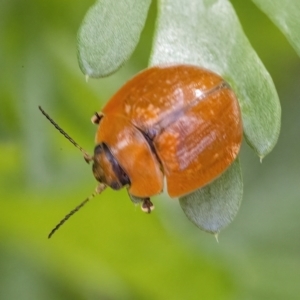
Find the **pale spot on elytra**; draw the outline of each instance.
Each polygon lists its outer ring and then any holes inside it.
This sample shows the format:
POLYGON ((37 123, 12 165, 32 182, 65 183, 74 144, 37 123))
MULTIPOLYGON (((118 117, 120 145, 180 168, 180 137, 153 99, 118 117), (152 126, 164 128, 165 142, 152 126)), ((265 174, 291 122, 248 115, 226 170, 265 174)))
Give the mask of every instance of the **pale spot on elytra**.
POLYGON ((215 161, 219 156, 219 153, 215 153, 217 154, 213 154, 215 155, 213 157, 215 161))
POLYGON ((125 105, 125 113, 128 114, 130 113, 131 109, 131 105, 125 105))
POLYGON ((147 110, 152 111, 154 109, 154 105, 150 103, 147 108, 147 110))

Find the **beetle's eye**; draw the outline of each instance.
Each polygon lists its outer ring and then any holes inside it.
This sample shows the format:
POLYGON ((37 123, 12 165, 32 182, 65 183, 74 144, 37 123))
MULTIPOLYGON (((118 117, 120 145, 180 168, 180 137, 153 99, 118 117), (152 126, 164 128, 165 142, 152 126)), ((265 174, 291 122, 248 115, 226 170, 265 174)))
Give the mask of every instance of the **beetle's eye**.
POLYGON ((106 183, 105 177, 105 173, 104 172, 101 164, 99 160, 101 157, 102 152, 103 154, 103 148, 101 144, 99 145, 97 145, 94 150, 94 160, 93 167, 92 167, 95 178, 100 182, 102 182, 106 183))
POLYGON ((100 154, 104 151, 103 146, 102 144, 98 144, 94 149, 94 157, 95 157, 100 154))
POLYGON ((103 142, 95 147, 94 152, 94 157, 93 172, 95 177, 98 181, 103 183, 107 185, 116 190, 120 188, 125 185, 130 184, 130 181, 126 173, 122 169, 119 165, 117 161, 111 153, 108 147, 103 142))

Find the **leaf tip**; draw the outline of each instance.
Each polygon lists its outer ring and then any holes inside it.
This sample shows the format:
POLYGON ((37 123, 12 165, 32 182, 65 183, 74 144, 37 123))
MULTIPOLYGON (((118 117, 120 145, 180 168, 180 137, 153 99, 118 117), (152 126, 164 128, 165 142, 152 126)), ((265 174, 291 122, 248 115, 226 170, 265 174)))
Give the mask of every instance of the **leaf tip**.
POLYGON ((217 243, 219 243, 219 237, 218 239, 219 235, 219 232, 218 232, 214 234, 215 240, 216 238, 217 243))

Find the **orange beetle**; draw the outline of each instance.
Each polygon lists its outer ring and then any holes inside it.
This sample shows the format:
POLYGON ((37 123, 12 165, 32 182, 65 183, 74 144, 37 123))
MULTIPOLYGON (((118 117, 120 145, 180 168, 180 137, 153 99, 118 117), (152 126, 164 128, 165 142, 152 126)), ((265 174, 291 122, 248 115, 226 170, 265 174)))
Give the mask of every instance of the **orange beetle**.
POLYGON ((219 76, 207 70, 191 65, 174 65, 170 66, 156 66, 145 70, 137 75, 123 86, 110 100, 104 108, 92 118, 92 122, 99 124, 96 136, 96 143, 93 168, 95 179, 116 190, 127 184, 129 195, 147 202, 143 206, 148 211, 152 207, 149 197, 160 193, 163 189, 164 176, 166 177, 168 194, 172 197, 178 197, 188 194, 212 181, 222 173, 235 159, 239 151, 242 138, 242 125, 240 109, 235 95, 226 82, 219 76))
MULTIPOLYGON (((85 159, 93 162, 93 172, 95 177, 100 183, 99 187, 95 194, 100 193, 107 185, 116 190, 126 186, 133 202, 142 202, 142 209, 149 213, 153 208, 150 197, 162 192, 164 185, 164 176, 166 180, 166 188, 170 197, 179 197, 190 193, 208 184, 220 175, 236 158, 240 148, 243 132, 240 108, 236 97, 229 85, 218 75, 205 69, 196 66, 183 65, 157 66, 144 70, 129 81, 113 96, 103 109, 92 117, 92 122, 99 125, 96 136, 96 144, 93 157, 89 156, 72 140, 84 153, 85 159)), ((76 207, 53 231, 54 231, 71 215, 80 208, 76 207)), ((60 130, 67 138, 70 137, 60 130)))

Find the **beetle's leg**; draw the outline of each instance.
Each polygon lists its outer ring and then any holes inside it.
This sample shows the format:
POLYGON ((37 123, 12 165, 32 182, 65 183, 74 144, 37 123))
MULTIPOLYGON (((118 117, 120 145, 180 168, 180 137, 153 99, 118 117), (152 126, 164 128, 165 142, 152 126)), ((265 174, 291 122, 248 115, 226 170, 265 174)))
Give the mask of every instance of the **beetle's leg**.
POLYGON ((140 204, 141 202, 141 207, 142 211, 146 212, 147 213, 151 213, 151 211, 155 208, 153 204, 150 200, 150 198, 141 198, 134 196, 129 193, 128 194, 131 200, 134 204, 140 204))
POLYGON ((100 122, 103 116, 103 113, 99 112, 101 113, 95 112, 96 113, 92 116, 91 121, 92 123, 98 125, 100 122))
POLYGON ((145 198, 144 197, 143 202, 141 206, 142 211, 143 211, 147 213, 151 213, 152 209, 153 211, 155 207, 154 206, 150 199, 151 198, 145 198))

